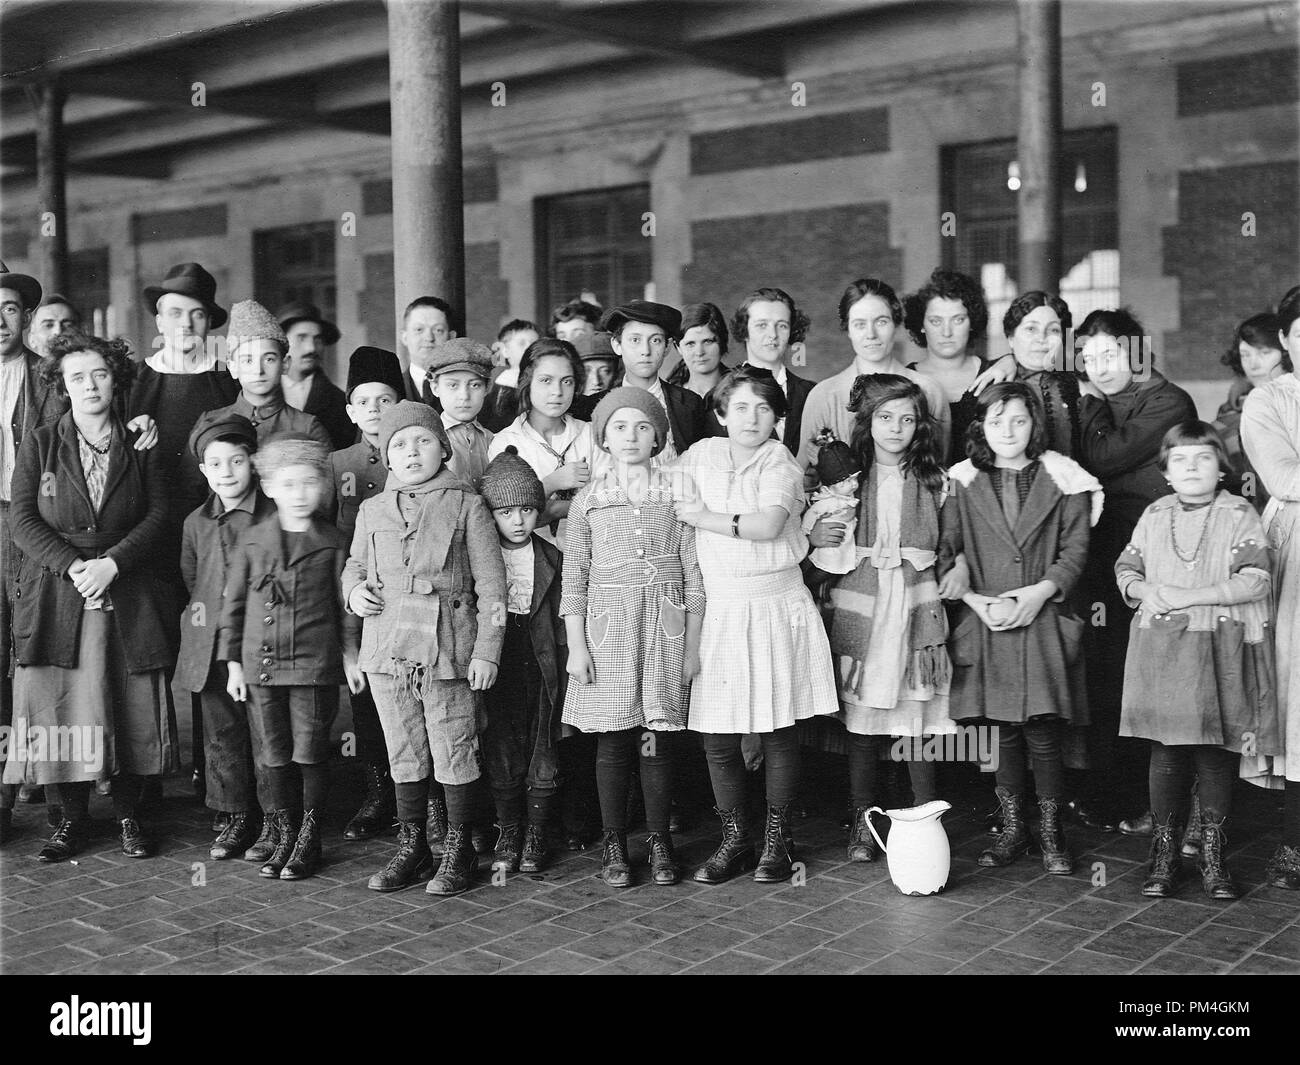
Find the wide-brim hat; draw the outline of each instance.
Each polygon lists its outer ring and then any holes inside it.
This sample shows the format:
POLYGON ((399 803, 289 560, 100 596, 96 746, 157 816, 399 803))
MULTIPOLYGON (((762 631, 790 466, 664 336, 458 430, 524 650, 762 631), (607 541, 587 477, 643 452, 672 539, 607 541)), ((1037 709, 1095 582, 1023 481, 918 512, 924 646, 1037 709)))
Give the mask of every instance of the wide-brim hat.
POLYGON ((204 304, 209 314, 210 328, 218 328, 226 323, 227 311, 215 303, 216 282, 212 275, 197 263, 183 263, 172 267, 160 285, 146 287, 143 291, 144 298, 154 310, 162 296, 169 293, 183 295, 197 300, 204 304))
POLYGON ((0 288, 9 288, 18 292, 23 305, 24 310, 29 311, 39 306, 43 293, 42 285, 32 276, 20 273, 10 272, 6 265, 0 260, 0 288))
POLYGON ((294 324, 303 321, 313 322, 321 326, 323 343, 330 347, 339 341, 341 334, 335 323, 324 319, 320 310, 316 305, 303 302, 292 302, 280 307, 276 316, 282 329, 287 334, 294 324))
POLYGON ((627 321, 635 321, 660 327, 668 337, 675 336, 680 329, 681 321, 681 313, 675 307, 643 300, 632 300, 613 308, 605 314, 600 323, 600 329, 612 335, 619 335, 627 321))
POLYGON ((609 361, 617 361, 619 357, 613 350, 609 333, 605 332, 598 332, 593 335, 591 342, 591 349, 585 354, 579 355, 582 361, 596 360, 609 361))

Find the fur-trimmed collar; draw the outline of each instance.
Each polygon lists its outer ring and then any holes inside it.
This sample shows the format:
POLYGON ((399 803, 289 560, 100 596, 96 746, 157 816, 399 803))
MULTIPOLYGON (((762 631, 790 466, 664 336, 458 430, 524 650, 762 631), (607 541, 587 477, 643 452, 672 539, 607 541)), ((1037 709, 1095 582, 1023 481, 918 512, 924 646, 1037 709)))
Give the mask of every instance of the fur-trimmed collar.
MULTIPOLYGON (((1039 462, 1063 494, 1070 495, 1086 492, 1091 493, 1090 525, 1095 527, 1101 515, 1104 503, 1104 493, 1100 482, 1074 460, 1055 451, 1049 450, 1039 455, 1039 462)), ((980 471, 969 458, 949 468, 948 476, 968 489, 980 471)))

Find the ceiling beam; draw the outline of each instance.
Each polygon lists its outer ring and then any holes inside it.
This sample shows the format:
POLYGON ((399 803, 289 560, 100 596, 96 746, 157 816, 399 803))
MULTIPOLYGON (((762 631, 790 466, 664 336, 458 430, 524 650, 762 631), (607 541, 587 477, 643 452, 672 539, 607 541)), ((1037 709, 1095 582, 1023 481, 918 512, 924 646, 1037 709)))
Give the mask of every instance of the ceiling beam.
POLYGON ((503 19, 513 23, 616 44, 634 51, 678 60, 690 59, 748 77, 764 79, 784 76, 784 57, 778 50, 768 54, 756 54, 750 48, 720 43, 701 42, 679 37, 659 20, 653 20, 640 11, 605 15, 596 10, 578 10, 554 3, 531 0, 461 0, 462 9, 503 19))

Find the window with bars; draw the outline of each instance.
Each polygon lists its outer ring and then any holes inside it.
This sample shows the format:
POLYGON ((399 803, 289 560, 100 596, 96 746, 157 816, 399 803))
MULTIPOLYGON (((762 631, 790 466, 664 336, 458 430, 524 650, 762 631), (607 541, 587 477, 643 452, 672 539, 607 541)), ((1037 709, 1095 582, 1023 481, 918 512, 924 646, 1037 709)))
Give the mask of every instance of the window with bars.
POLYGON ((650 193, 648 184, 564 195, 536 201, 539 321, 548 320, 552 309, 588 291, 595 295, 602 306, 607 308, 634 298, 646 298, 652 275, 650 240, 642 234, 645 213, 650 211, 650 193))
MULTIPOLYGON (((943 241, 945 267, 964 272, 981 282, 989 308, 989 352, 997 352, 1004 343, 1000 319, 1018 292, 1018 226, 1016 196, 1019 181, 1015 139, 941 147, 944 210, 956 214, 956 235, 943 241)), ((1069 305, 1076 325, 1093 309, 1117 307, 1120 301, 1117 184, 1117 132, 1113 126, 1063 132, 1060 164, 1063 272, 1059 292, 1069 305)))
POLYGON ((283 304, 296 301, 315 304, 327 320, 335 320, 337 307, 334 223, 328 221, 254 232, 254 282, 259 301, 273 313, 283 304))

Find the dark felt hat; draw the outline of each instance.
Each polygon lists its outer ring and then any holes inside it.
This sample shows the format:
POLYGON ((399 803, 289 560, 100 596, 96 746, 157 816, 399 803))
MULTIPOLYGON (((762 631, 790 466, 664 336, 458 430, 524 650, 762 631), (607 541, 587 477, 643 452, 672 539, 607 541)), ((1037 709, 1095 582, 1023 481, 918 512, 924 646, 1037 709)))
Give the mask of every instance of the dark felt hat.
POLYGON ((316 305, 304 302, 292 302, 280 307, 276 316, 281 327, 287 334, 293 325, 302 321, 314 322, 321 327, 323 343, 328 347, 338 342, 341 334, 335 323, 324 319, 320 310, 316 305))
POLYGON ((9 288, 18 292, 24 310, 28 311, 33 310, 40 305, 43 290, 41 285, 34 277, 25 274, 10 272, 6 265, 0 260, 0 288, 9 288))
POLYGON ((580 356, 583 362, 591 360, 617 361, 619 357, 613 350, 608 332, 598 332, 592 335, 591 347, 590 351, 580 356))
POLYGON ((214 440, 225 437, 234 438, 247 445, 250 452, 257 451, 258 440, 255 428, 250 420, 241 415, 221 409, 216 409, 202 413, 189 436, 188 444, 190 452, 202 463, 204 450, 214 440))
POLYGON ((613 308, 605 314, 600 324, 600 329, 612 335, 619 335, 627 322, 634 321, 657 326, 661 328, 667 336, 672 337, 680 330, 681 314, 675 307, 643 300, 632 300, 613 308))
POLYGON ((830 486, 862 472, 861 464, 850 446, 843 441, 833 440, 822 445, 819 451, 816 466, 821 485, 830 486))
POLYGON ((394 352, 371 346, 361 346, 356 348, 350 356, 345 394, 349 402, 354 389, 362 384, 376 382, 392 387, 399 401, 404 395, 404 381, 400 362, 394 352))
POLYGON ((143 291, 144 299, 155 309, 160 298, 169 293, 191 297, 203 303, 208 310, 211 328, 220 328, 227 320, 227 312, 215 303, 216 282, 212 275, 198 263, 181 263, 172 267, 160 285, 146 287, 143 291))

